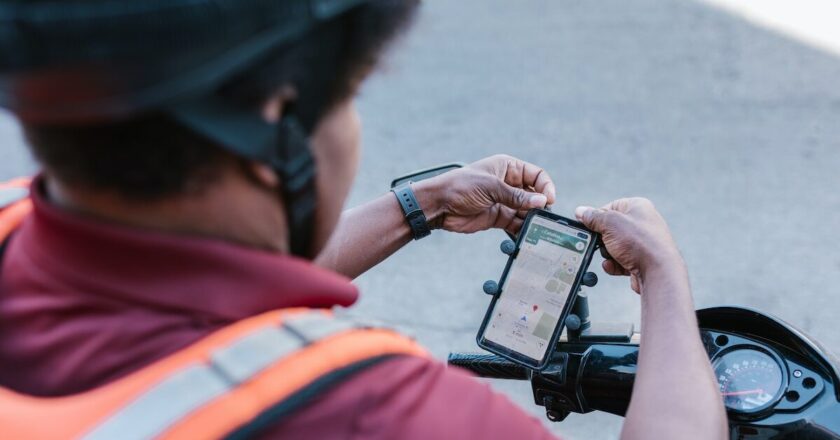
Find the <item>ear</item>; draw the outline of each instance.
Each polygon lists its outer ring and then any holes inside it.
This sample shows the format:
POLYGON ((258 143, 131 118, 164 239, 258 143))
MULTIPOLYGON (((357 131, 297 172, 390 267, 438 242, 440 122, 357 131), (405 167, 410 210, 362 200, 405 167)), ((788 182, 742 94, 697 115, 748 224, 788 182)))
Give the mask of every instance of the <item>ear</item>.
POLYGON ((262 116, 267 123, 277 123, 280 119, 286 106, 297 98, 297 94, 294 88, 290 85, 285 85, 281 87, 265 101, 262 107, 262 116))
POLYGON ((260 162, 253 161, 249 161, 247 166, 251 173, 251 174, 259 183, 267 188, 275 189, 279 187, 280 183, 280 179, 276 172, 269 166, 260 162))

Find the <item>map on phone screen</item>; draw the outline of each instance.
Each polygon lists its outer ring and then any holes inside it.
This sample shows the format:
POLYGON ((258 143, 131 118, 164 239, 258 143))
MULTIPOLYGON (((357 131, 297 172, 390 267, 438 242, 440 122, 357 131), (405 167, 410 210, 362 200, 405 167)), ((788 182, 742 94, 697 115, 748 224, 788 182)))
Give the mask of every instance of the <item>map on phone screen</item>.
POLYGON ((591 239, 590 235, 578 229, 536 216, 531 221, 515 258, 502 286, 502 292, 495 305, 483 338, 534 359, 543 359, 584 259, 584 254, 591 239))

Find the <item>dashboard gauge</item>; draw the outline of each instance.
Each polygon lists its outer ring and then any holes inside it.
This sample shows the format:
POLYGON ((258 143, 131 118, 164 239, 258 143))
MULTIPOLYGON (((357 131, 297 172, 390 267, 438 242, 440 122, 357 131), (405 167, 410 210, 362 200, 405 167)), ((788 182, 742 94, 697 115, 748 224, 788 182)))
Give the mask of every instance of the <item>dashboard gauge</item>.
POLYGON ((713 367, 726 408, 740 413, 754 413, 763 410, 777 402, 783 393, 784 381, 784 373, 783 368, 776 359, 764 351, 753 348, 736 347, 726 351, 714 360, 713 367))

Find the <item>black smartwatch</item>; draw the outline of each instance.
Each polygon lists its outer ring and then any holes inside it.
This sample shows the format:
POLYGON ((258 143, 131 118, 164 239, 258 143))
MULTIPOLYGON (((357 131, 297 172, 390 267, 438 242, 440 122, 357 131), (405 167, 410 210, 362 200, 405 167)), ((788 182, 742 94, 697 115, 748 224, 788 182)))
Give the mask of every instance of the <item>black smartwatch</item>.
POLYGON ((427 223, 427 219, 420 206, 410 186, 411 182, 406 182, 391 189, 398 200, 407 220, 415 240, 418 240, 431 234, 431 229, 427 223))

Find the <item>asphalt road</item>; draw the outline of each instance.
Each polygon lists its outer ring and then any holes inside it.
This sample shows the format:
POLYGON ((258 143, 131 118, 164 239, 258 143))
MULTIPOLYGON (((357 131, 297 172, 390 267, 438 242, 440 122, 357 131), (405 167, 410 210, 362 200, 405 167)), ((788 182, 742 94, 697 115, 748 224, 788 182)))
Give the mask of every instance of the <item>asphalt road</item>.
MULTIPOLYGON (((569 215, 580 203, 599 205, 621 196, 640 195, 652 198, 669 222, 689 266, 697 307, 732 303, 759 307, 802 327, 836 352, 840 352, 840 335, 835 324, 840 308, 840 204, 840 87, 840 59, 695 2, 671 0, 538 0, 517 4, 502 0, 426 1, 419 21, 364 89, 359 102, 365 125, 362 170, 349 203, 353 206, 384 192, 395 174, 448 161, 470 161, 502 151, 542 165, 553 175, 559 192, 555 211, 569 215)), ((406 248, 356 281, 364 294, 354 313, 375 317, 412 332, 441 359, 451 350, 475 350, 474 336, 489 299, 480 292, 483 280, 497 278, 505 261, 497 247, 504 234, 493 231, 469 236, 439 232, 406 248)), ((601 272, 601 283, 590 292, 594 320, 639 322, 638 297, 630 292, 627 279, 609 279, 601 272)), ((550 428, 570 439, 617 437, 622 419, 604 414, 573 415, 550 428)), ((9 177, 33 169, 18 144, 16 126, 0 118, 0 135, 7 146, 0 150, 0 176, 9 177)), ((527 383, 490 383, 544 421, 541 408, 532 405, 527 383)))

